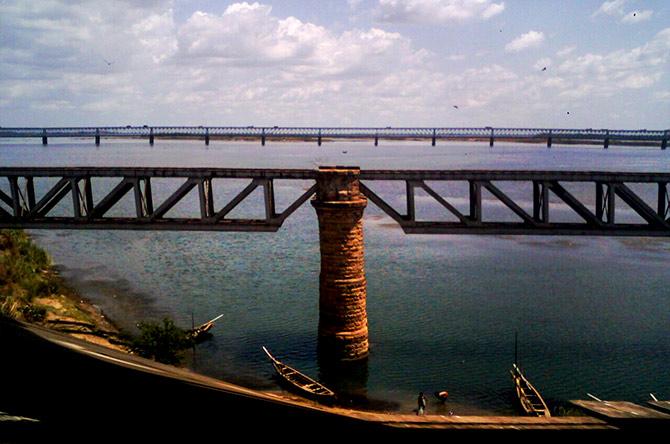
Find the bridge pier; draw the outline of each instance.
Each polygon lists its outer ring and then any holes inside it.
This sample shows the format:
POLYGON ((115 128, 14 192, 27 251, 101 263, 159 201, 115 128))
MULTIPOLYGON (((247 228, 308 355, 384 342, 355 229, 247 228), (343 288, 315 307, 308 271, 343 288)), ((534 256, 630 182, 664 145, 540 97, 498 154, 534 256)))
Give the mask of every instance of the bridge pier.
POLYGON ((95 145, 98 146, 100 145, 100 134, 99 129, 96 129, 95 138, 95 145))
POLYGON ((42 143, 43 145, 47 145, 48 144, 48 140, 47 136, 46 129, 42 131, 42 143))
POLYGON ((317 185, 316 198, 311 202, 317 213, 319 224, 321 260, 320 282, 319 353, 328 359, 340 361, 353 361, 366 358, 368 354, 368 332, 366 302, 366 281, 364 267, 364 247, 362 217, 367 200, 360 191, 359 184, 360 169, 353 167, 320 167, 317 176, 317 185))

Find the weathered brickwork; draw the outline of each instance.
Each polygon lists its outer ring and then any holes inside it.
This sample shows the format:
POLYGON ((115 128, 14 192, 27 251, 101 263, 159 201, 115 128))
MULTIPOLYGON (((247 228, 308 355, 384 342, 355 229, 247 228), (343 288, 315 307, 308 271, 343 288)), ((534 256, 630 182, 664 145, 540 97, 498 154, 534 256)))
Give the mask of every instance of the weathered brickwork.
POLYGON ((368 357, 368 334, 366 304, 366 283, 364 265, 364 247, 362 218, 367 199, 360 193, 358 177, 360 172, 357 168, 341 167, 320 168, 317 180, 318 187, 316 198, 311 202, 317 212, 319 223, 321 256, 319 342, 320 349, 339 360, 355 360, 368 357))

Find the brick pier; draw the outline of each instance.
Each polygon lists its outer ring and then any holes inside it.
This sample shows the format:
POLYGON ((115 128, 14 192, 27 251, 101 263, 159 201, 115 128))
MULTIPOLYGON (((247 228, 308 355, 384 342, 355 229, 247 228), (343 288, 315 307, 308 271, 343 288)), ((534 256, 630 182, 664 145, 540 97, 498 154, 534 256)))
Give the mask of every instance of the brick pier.
POLYGON ((359 169, 355 167, 321 167, 318 172, 316 197, 312 202, 318 215, 321 253, 320 294, 319 347, 325 356, 342 361, 352 361, 366 358, 368 354, 368 332, 366 302, 366 282, 364 264, 364 247, 362 217, 368 200, 362 195, 359 186, 359 169))

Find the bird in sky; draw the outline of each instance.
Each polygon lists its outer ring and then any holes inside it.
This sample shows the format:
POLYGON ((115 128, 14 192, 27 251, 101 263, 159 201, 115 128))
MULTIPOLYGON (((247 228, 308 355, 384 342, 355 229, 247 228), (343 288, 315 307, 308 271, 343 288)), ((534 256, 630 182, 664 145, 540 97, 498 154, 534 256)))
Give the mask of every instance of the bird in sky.
POLYGON ((541 71, 546 71, 547 69, 546 65, 545 67, 543 67, 541 71))
POLYGON ((456 105, 453 105, 453 108, 458 109, 460 108, 456 105))
POLYGON ((114 63, 103 58, 104 62, 109 66, 110 66, 114 63))

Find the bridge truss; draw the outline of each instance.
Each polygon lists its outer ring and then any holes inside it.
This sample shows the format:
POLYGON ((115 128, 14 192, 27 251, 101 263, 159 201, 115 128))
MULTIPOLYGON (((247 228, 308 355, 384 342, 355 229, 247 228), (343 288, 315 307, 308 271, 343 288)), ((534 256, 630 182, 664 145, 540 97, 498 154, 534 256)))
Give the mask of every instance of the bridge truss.
MULTIPOLYGON (((0 228, 97 229, 249 231, 277 231, 286 219, 315 194, 317 171, 304 169, 134 168, 79 167, 73 168, 14 168, 0 168, 0 228), (305 181, 311 185, 281 210, 277 209, 274 183, 278 180, 305 181), (255 218, 233 218, 233 211, 257 189, 262 189, 264 216, 255 218), (217 196, 213 181, 244 181, 247 186, 231 197, 217 196), (200 211, 197 216, 177 217, 169 215, 170 210, 182 201, 195 198, 200 211), (178 188, 165 197, 156 198, 152 188, 152 180, 168 178, 179 182, 178 188), (134 201, 133 215, 113 216, 109 212, 128 194, 134 201), (57 215, 53 208, 65 204, 71 209, 69 216, 57 215), (103 188, 100 198, 94 199, 93 184, 103 188), (39 181, 44 193, 35 193, 39 181)), ((668 193, 669 173, 568 172, 564 171, 404 170, 362 170, 360 174, 360 187, 365 196, 398 224, 408 234, 606 235, 611 236, 670 236, 670 197, 668 193), (449 218, 422 219, 417 213, 417 189, 449 218), (401 199, 387 197, 376 190, 381 183, 398 183, 403 190, 401 199), (481 200, 483 191, 501 207, 508 209, 514 220, 496 214, 481 200), (559 205, 574 216, 572 222, 553 219, 550 209, 559 205), (440 185, 463 184, 461 195, 447 195, 438 191, 440 185), (619 215, 623 206, 637 215, 638 221, 632 223, 619 215), (576 184, 591 190, 587 197, 569 190, 576 184), (514 195, 501 186, 509 183, 520 185, 514 195), (653 190, 642 195, 634 189, 641 185, 653 190), (467 201, 465 208, 453 203, 467 201)))

